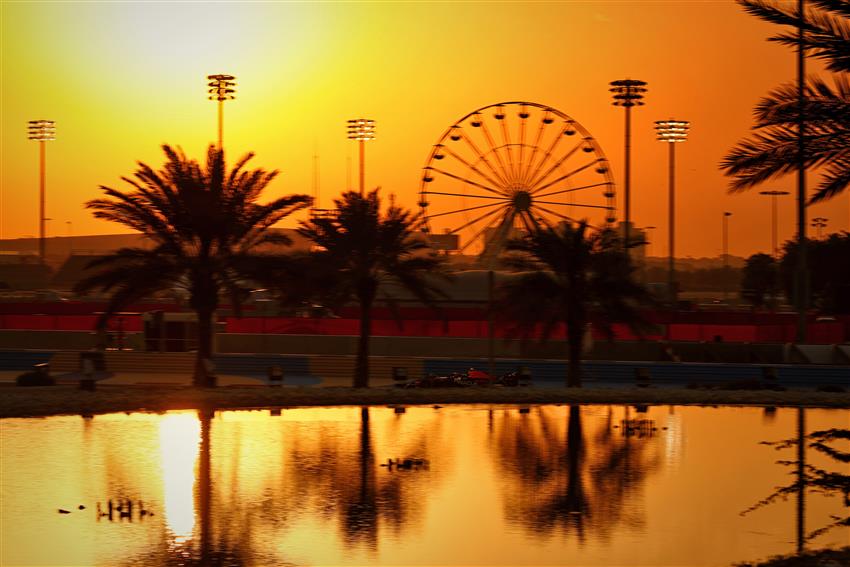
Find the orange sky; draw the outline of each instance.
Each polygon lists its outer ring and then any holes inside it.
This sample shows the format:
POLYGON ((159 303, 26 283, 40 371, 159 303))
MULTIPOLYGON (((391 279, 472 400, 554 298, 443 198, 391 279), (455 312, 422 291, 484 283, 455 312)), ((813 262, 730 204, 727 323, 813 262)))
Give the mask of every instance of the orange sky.
MULTIPOLYGON (((179 145, 197 157, 216 136, 216 105, 206 99, 206 74, 227 73, 237 76, 237 100, 225 104, 225 146, 232 154, 256 151, 255 165, 283 171, 267 194, 313 193, 313 153, 319 154, 320 207, 347 185, 347 157, 357 158, 356 146, 345 138, 345 120, 361 116, 377 120, 378 139, 367 147, 367 186, 379 185, 410 207, 416 206, 421 168, 445 128, 476 108, 503 101, 524 100, 553 106, 576 119, 598 140, 610 160, 622 207, 623 111, 610 105, 608 81, 631 76, 650 83, 646 103, 633 116, 633 221, 639 226, 657 225, 650 254, 666 254, 667 150, 654 139, 653 121, 672 117, 692 121, 691 140, 677 148, 677 255, 718 256, 722 211, 731 211, 730 253, 743 256, 770 247, 769 201, 756 192, 729 197, 717 166, 724 153, 749 131, 752 107, 766 91, 795 76, 794 57, 787 49, 764 41, 775 29, 747 15, 734 2, 403 3, 75 3, 7 2, 2 2, 2 134, 0 150, 0 238, 37 235, 38 150, 26 137, 26 120, 51 119, 57 122, 58 139, 48 144, 48 235, 123 233, 123 228, 93 219, 81 204, 99 195, 98 185, 122 186, 118 176, 131 174, 137 160, 161 164, 160 143, 179 145)), ((829 217, 829 231, 850 229, 847 194, 810 210, 810 216, 829 217)), ((793 234, 793 200, 787 196, 780 210, 780 239, 793 234)), ((792 190, 796 181, 789 176, 763 187, 792 190)))

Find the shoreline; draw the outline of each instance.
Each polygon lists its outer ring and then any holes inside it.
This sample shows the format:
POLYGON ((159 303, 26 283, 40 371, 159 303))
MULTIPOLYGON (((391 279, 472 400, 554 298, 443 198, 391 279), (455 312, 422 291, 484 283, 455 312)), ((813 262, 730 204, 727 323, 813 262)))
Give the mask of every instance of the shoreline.
POLYGON ((765 390, 710 390, 631 388, 626 389, 546 388, 488 388, 404 389, 385 387, 358 389, 347 387, 298 387, 228 386, 205 390, 182 386, 166 386, 98 385, 97 391, 83 391, 72 385, 36 387, 18 387, 9 385, 0 388, 0 419, 70 415, 88 415, 123 412, 162 412, 172 410, 227 410, 322 406, 490 404, 509 405, 567 404, 689 405, 762 406, 850 409, 850 393, 830 393, 800 390, 775 391, 765 390))

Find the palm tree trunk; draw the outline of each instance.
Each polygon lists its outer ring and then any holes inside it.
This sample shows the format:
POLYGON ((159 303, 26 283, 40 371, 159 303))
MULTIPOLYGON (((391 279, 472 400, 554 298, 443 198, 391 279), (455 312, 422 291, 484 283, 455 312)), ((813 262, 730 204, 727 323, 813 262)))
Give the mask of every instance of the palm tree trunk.
POLYGON ((204 309, 197 311, 198 323, 198 345, 193 383, 197 387, 215 387, 215 377, 211 371, 213 332, 213 310, 204 309))
POLYGON ((371 326, 372 319, 371 314, 371 308, 374 298, 375 292, 372 286, 364 286, 358 294, 360 302, 360 330, 354 379, 353 384, 354 388, 367 388, 369 385, 369 364, 370 348, 371 326))
POLYGON ((569 357, 568 372, 566 383, 567 387, 582 387, 581 364, 584 325, 574 321, 567 324, 567 332, 569 357))

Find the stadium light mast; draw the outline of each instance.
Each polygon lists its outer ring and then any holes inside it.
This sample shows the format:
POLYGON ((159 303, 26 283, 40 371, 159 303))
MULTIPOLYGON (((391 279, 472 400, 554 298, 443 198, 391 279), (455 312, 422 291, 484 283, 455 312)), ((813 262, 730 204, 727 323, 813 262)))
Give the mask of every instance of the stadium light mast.
POLYGON ((657 140, 668 144, 668 224, 669 228, 668 241, 668 291, 671 302, 675 306, 677 298, 675 271, 675 149, 676 143, 686 142, 690 127, 690 122, 671 119, 662 121, 655 121, 657 140))
POLYGON ((643 97, 647 90, 645 81, 628 79, 611 81, 609 91, 613 93, 613 105, 625 107, 625 150, 624 173, 624 245, 628 251, 630 244, 631 202, 631 185, 630 181, 631 171, 630 155, 631 147, 631 107, 644 105, 643 97))
POLYGON ((364 196, 365 178, 365 142, 375 139, 375 121, 370 119, 359 118, 347 120, 348 138, 359 142, 359 154, 360 166, 359 191, 361 196, 364 196))
POLYGON ((224 74, 217 74, 215 75, 208 75, 208 88, 209 100, 214 100, 218 102, 218 147, 220 151, 223 149, 223 105, 225 100, 235 100, 235 76, 224 74))
POLYGON ((45 237, 46 223, 45 210, 46 212, 46 150, 45 143, 56 139, 55 121, 49 120, 34 120, 28 122, 28 139, 39 142, 40 162, 39 219, 39 256, 42 263, 44 263, 46 258, 46 241, 45 237))

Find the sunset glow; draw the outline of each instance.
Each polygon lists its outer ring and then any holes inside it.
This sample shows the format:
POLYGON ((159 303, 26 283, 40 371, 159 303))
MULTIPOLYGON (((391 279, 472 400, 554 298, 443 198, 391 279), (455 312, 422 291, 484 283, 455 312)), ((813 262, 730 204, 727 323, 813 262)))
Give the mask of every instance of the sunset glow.
MULTIPOLYGON (((57 140, 47 147, 47 236, 61 234, 70 220, 75 234, 110 234, 122 228, 93 219, 82 203, 99 195, 98 185, 121 186, 120 177, 134 171, 136 159, 159 167, 162 142, 182 146, 189 155, 198 156, 217 138, 216 103, 206 99, 206 76, 226 72, 238 80, 237 98, 225 104, 225 145, 231 160, 247 151, 256 151, 255 165, 283 171, 265 197, 314 192, 314 163, 319 163, 319 207, 328 207, 341 190, 356 186, 357 147, 346 139, 346 120, 365 115, 380 125, 380 137, 369 144, 366 187, 381 186, 407 207, 416 208, 422 167, 443 130, 472 110, 502 101, 523 100, 551 106, 575 118, 591 132, 606 153, 619 191, 623 177, 622 111, 612 106, 607 83, 627 76, 647 81, 646 105, 633 109, 632 217, 637 226, 658 226, 656 254, 666 240, 666 148, 655 142, 654 122, 674 116, 692 123, 689 140, 678 152, 677 250, 681 255, 718 256, 722 211, 735 211, 730 228, 730 254, 742 255, 769 250, 768 201, 756 191, 732 196, 726 194, 727 181, 718 170, 719 159, 750 130, 752 107, 767 91, 794 77, 794 56, 788 49, 765 41, 775 30, 726 2, 403 3, 75 3, 3 2, 2 7, 2 180, 0 238, 15 238, 38 234, 38 151, 26 136, 27 120, 55 120, 57 140)), ((828 231, 849 229, 847 194, 812 209, 809 215, 830 218, 828 231)), ((793 205, 790 197, 780 203, 780 242, 793 236, 793 205)), ((764 189, 793 189, 792 177, 765 184, 764 189)), ((617 193, 618 218, 622 218, 622 192, 617 193)), ((811 61, 809 70, 816 73, 821 65, 811 61)))

